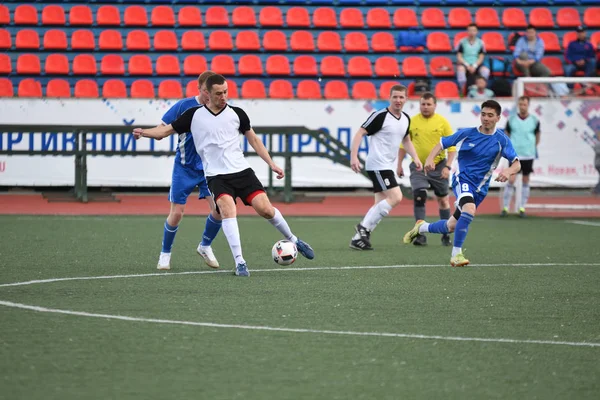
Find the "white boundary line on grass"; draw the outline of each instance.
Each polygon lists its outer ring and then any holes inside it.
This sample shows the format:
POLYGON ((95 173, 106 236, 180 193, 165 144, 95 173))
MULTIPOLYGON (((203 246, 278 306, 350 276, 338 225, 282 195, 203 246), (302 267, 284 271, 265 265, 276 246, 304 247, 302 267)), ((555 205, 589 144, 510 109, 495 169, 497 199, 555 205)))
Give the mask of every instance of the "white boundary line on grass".
MULTIPOLYGON (((417 339, 453 341, 500 343, 527 344, 558 345, 599 348, 600 343, 587 342, 554 341, 546 340, 495 338, 487 338, 431 335, 378 332, 363 332, 274 327, 264 326, 244 325, 158 319, 94 313, 68 310, 55 309, 0 300, 0 305, 8 307, 38 312, 98 318, 135 322, 219 328, 238 329, 295 333, 308 333, 334 335, 387 337, 417 339)), ((49 283, 62 281, 127 278, 162 276, 170 276, 190 274, 200 274, 231 273, 231 271, 190 271, 175 273, 157 273, 147 274, 60 278, 19 282, 0 285, 2 287, 21 286, 42 283, 49 283)), ((375 266, 325 267, 299 268, 280 268, 253 270, 253 272, 309 271, 320 270, 380 269, 401 268, 447 267, 447 264, 438 264, 434 265, 409 265, 375 266)), ((563 264, 555 263, 541 263, 537 264, 480 264, 481 267, 507 266, 520 267, 551 266, 599 266, 600 263, 563 264)))
POLYGON ((582 225, 589 226, 600 227, 600 222, 585 221, 579 220, 567 220, 564 222, 568 223, 582 225))

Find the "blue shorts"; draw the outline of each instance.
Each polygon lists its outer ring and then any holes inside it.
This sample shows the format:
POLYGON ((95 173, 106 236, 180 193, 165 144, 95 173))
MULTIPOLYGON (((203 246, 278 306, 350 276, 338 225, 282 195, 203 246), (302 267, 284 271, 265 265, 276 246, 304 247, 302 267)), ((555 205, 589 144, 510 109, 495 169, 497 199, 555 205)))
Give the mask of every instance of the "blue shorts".
POLYGON ((464 197, 468 196, 473 198, 476 208, 480 205, 487 195, 487 193, 477 192, 477 186, 467 181, 460 180, 455 176, 453 180, 452 186, 456 199, 455 206, 460 209, 459 205, 459 201, 464 197))
POLYGON ((203 170, 197 170, 180 164, 176 162, 173 169, 171 186, 169 194, 169 200, 171 203, 182 204, 186 204, 187 198, 198 185, 199 188, 199 199, 202 199, 208 196, 212 196, 207 184, 207 182, 203 170))

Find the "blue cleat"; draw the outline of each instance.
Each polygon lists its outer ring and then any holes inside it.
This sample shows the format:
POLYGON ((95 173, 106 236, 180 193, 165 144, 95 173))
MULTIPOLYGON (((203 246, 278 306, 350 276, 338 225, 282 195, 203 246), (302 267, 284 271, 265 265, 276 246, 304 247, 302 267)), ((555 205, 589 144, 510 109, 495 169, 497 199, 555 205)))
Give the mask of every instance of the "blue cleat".
POLYGON ((299 239, 297 239, 296 245, 298 250, 302 255, 308 259, 314 259, 314 251, 311 246, 307 243, 299 239))
POLYGON ((242 276, 249 277, 249 271, 247 267, 247 265, 244 261, 244 263, 241 263, 237 264, 235 272, 236 277, 237 276, 242 276))

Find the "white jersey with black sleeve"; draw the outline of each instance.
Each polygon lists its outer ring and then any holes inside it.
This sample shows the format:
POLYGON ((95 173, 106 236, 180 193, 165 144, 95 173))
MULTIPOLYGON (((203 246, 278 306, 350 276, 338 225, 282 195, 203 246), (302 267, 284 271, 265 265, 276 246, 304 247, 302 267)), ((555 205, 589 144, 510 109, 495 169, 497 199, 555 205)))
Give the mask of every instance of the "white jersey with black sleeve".
POLYGON ((203 162, 206 177, 239 172, 251 167, 245 158, 241 149, 239 135, 244 133, 251 129, 250 121, 246 113, 240 108, 227 105, 220 112, 215 114, 205 106, 190 108, 171 124, 174 130, 178 133, 191 132, 198 153, 203 162))
POLYGON ((395 170, 395 165, 398 154, 398 150, 403 139, 409 132, 410 124, 410 118, 405 112, 401 112, 400 118, 395 117, 386 107, 371 114, 367 120, 360 126, 367 131, 369 146, 365 169, 369 171, 395 170))

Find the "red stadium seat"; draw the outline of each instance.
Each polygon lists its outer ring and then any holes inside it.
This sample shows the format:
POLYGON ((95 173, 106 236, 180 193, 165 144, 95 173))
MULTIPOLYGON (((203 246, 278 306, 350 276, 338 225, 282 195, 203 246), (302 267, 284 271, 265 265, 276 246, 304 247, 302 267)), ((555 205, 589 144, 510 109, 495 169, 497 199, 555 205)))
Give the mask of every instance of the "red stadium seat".
POLYGON ((398 60, 394 57, 388 56, 383 56, 385 57, 380 57, 376 60, 375 65, 375 72, 376 76, 381 77, 396 77, 400 76, 400 69, 398 64, 398 60))
POLYGON ((348 99, 349 97, 348 88, 345 81, 330 81, 325 84, 324 93, 324 97, 327 99, 348 99))
POLYGON ((207 70, 208 70, 208 66, 205 57, 198 55, 190 55, 185 58, 183 66, 183 71, 185 75, 198 75, 207 70))
MULTIPOLYGON (((10 13, 7 7, 2 4, 0 4, 0 24, 4 25, 8 25, 10 22, 10 13)), ((12 95, 12 88, 11 90, 11 97, 12 95)), ((11 89, 12 87, 12 82, 11 84, 11 89)))
POLYGON ((561 58, 553 56, 548 56, 542 58, 541 62, 550 69, 551 75, 552 76, 564 76, 563 61, 561 58))
POLYGON ((182 50, 191 51, 198 50, 202 50, 206 49, 205 40, 202 32, 198 31, 187 31, 182 34, 181 44, 182 50))
POLYGON ((570 42, 577 40, 577 36, 576 32, 570 31, 572 32, 566 32, 563 36, 562 41, 563 45, 563 49, 566 50, 570 42))
POLYGON ((91 8, 85 5, 76 5, 71 7, 69 11, 69 26, 93 25, 93 18, 91 8))
POLYGON ((66 55, 62 54, 51 54, 46 57, 45 64, 45 73, 55 75, 69 75, 69 61, 66 55))
POLYGON ((340 26, 347 29, 350 28, 363 28, 364 26, 363 14, 359 9, 355 8, 342 8, 340 15, 340 26))
POLYGON ((76 82, 74 90, 74 94, 76 98, 99 98, 99 92, 98 87, 96 81, 89 79, 84 79, 76 82))
POLYGON ((535 8, 530 11, 529 16, 529 23, 537 28, 553 28, 554 24, 553 20, 552 13, 548 8, 535 8))
POLYGON ((18 56, 17 61, 17 70, 16 68, 18 74, 34 74, 39 75, 41 72, 41 64, 39 59, 37 55, 29 54, 25 54, 18 56))
POLYGON ((196 96, 199 94, 198 83, 197 79, 196 79, 187 83, 185 90, 185 96, 187 97, 191 97, 196 96))
POLYGON ((172 30, 162 30, 155 33, 154 38, 154 49, 157 51, 177 51, 178 47, 178 43, 176 33, 172 30))
POLYGON ((180 81, 174 80, 164 80, 159 83, 158 90, 158 97, 164 99, 179 99, 183 97, 183 92, 180 81))
POLYGON ((560 52, 561 50, 560 43, 557 36, 554 32, 539 32, 538 35, 543 40, 545 52, 560 52))
POLYGON ((116 26, 120 25, 121 21, 120 13, 118 8, 114 6, 110 5, 105 5, 99 7, 97 11, 96 18, 97 25, 104 26, 116 26))
POLYGON ((321 52, 341 52, 342 46, 340 37, 337 32, 332 32, 326 31, 320 33, 317 39, 317 49, 321 52))
POLYGON ((150 39, 147 31, 143 30, 134 30, 129 32, 127 35, 126 42, 126 46, 127 50, 140 51, 146 51, 150 50, 150 39))
POLYGON ((181 27, 200 27, 202 24, 202 17, 201 12, 199 8, 195 6, 184 6, 179 10, 178 17, 178 22, 181 27))
POLYGON ((233 40, 229 31, 223 30, 216 30, 211 32, 208 41, 208 45, 211 51, 231 51, 233 48, 233 40))
POLYGON ((325 7, 321 7, 314 10, 313 15, 313 24, 316 29, 327 28, 337 28, 337 19, 335 11, 333 8, 325 7))
POLYGON ((401 82, 393 81, 385 81, 380 85, 379 94, 379 98, 382 99, 388 99, 390 98, 391 88, 395 85, 399 85, 400 83, 401 82))
POLYGON ((383 8, 372 8, 367 13, 366 22, 368 27, 371 28, 387 29, 391 29, 391 19, 389 14, 387 10, 383 8))
POLYGON ((10 56, 6 54, 0 54, 0 74, 10 74, 12 71, 12 64, 10 56))
POLYGON ((8 79, 4 78, 0 78, 0 97, 13 97, 14 95, 14 88, 12 82, 8 79))
POLYGON ((310 28, 310 17, 307 9, 303 7, 292 7, 288 9, 286 15, 286 19, 287 27, 294 28, 310 28))
POLYGON ((264 33, 263 38, 263 47, 265 51, 287 51, 287 40, 286 36, 283 31, 275 30, 269 30, 264 33))
POLYGON ((459 32, 454 36, 453 41, 453 48, 455 49, 457 48, 460 41, 464 38, 468 36, 468 33, 466 32, 459 32))
POLYGON ((459 90, 457 84, 452 81, 441 81, 436 84, 434 93, 436 97, 441 98, 459 98, 460 96, 459 90))
POLYGON ((299 76, 316 76, 318 72, 317 71, 317 65, 316 60, 313 56, 307 55, 302 55, 296 57, 293 64, 293 69, 294 75, 299 76))
POLYGON ((572 28, 582 25, 579 13, 577 9, 570 7, 561 8, 557 11, 556 18, 557 25, 561 28, 572 28))
POLYGON ((15 43, 17 49, 36 49, 36 50, 40 48, 40 42, 38 32, 33 30, 27 29, 22 29, 17 31, 15 43))
POLYGON ((347 69, 348 67, 348 74, 352 77, 357 76, 372 77, 373 73, 371 61, 367 57, 363 56, 357 56, 349 59, 347 69))
POLYGON ((500 26, 499 16, 494 8, 484 7, 485 8, 480 8, 476 11, 475 18, 475 22, 479 28, 499 28, 500 26))
POLYGON ((504 40, 504 36, 498 32, 485 32, 481 37, 485 45, 486 52, 506 52, 506 45, 504 40))
POLYGON ((102 98, 127 98, 127 91, 125 83, 121 80, 117 79, 110 79, 105 81, 102 88, 102 98))
POLYGON ((290 46, 292 51, 313 52, 315 51, 314 39, 311 32, 307 31, 296 31, 292 33, 290 40, 290 46))
POLYGON ((450 39, 445 32, 430 32, 427 37, 427 47, 430 52, 451 52, 452 48, 450 43, 450 39))
POLYGON ((71 98, 71 89, 69 84, 67 80, 61 79, 53 79, 47 82, 46 89, 46 97, 53 98, 71 98))
POLYGON ((235 68, 234 61, 232 57, 228 55, 215 55, 211 61, 211 65, 210 69, 216 73, 223 75, 235 75, 235 68))
POLYGON ((0 49, 10 49, 12 45, 12 40, 10 32, 4 29, 0 29, 0 49))
POLYGON ((171 27, 175 25, 175 16, 173 10, 170 6, 160 5, 153 8, 151 14, 151 20, 152 26, 171 26, 171 27))
POLYGON ((221 6, 213 6, 206 9, 205 16, 206 24, 209 26, 229 26, 229 18, 227 10, 221 6))
POLYGON ((371 37, 371 49, 375 52, 396 52, 396 45, 395 40, 392 34, 388 32, 375 32, 371 37))
POLYGON ((269 88, 269 97, 277 99, 291 99, 294 97, 292 83, 286 80, 275 80, 270 83, 269 88))
POLYGON ((350 32, 345 35, 344 40, 344 49, 348 52, 368 52, 369 48, 368 42, 367 38, 365 34, 361 32, 350 32))
POLYGON ((228 81, 227 79, 228 91, 228 98, 231 99, 237 99, 239 98, 238 89, 236 82, 230 79, 228 81))
POLYGON ((177 56, 171 55, 162 55, 157 58, 156 63, 156 68, 155 68, 157 75, 180 75, 181 71, 180 69, 179 60, 177 56))
POLYGON ((43 45, 45 50, 66 50, 68 46, 67 39, 65 31, 56 29, 52 29, 45 32, 43 41, 43 45))
POLYGON ((320 69, 321 75, 326 76, 345 76, 345 71, 344 62, 342 58, 337 56, 326 56, 321 60, 320 69))
POLYGON ((255 55, 245 55, 240 57, 238 65, 238 71, 240 75, 263 75, 263 69, 262 62, 259 56, 255 55))
POLYGON ((526 28, 528 24, 526 18, 524 11, 520 8, 508 8, 503 11, 502 17, 502 21, 503 25, 507 28, 526 28))
POLYGON ((600 7, 588 7, 584 12, 583 23, 589 28, 600 28, 600 7))
POLYGON ((309 80, 303 80, 298 83, 296 94, 297 99, 322 99, 321 91, 321 87, 317 81, 309 80))
POLYGON ((152 75, 153 71, 152 62, 149 56, 142 54, 135 54, 130 57, 128 63, 128 71, 129 75, 152 75))
POLYGON ((107 55, 102 58, 100 70, 103 75, 123 75, 125 71, 124 61, 121 56, 117 55, 107 55))
POLYGON ((361 81, 353 84, 352 89, 352 99, 363 99, 365 100, 370 99, 377 99, 377 92, 375 87, 372 82, 366 81, 361 81))
POLYGON ((96 60, 93 55, 87 54, 80 54, 75 56, 73 60, 72 65, 73 74, 80 75, 95 75, 97 72, 97 64, 96 60))
POLYGON ((472 18, 471 13, 468 9, 464 8, 454 8, 450 10, 448 17, 448 22, 451 28, 465 28, 472 23, 472 18))
POLYGON ((124 22, 126 26, 148 26, 148 18, 146 10, 143 6, 134 5, 133 6, 129 6, 125 9, 124 16, 124 22))
POLYGON ((155 98, 155 94, 154 87, 151 81, 147 80, 136 80, 131 84, 130 95, 133 98, 155 98))
POLYGON ((437 57, 432 57, 429 64, 430 74, 435 77, 454 77, 456 73, 454 68, 454 64, 452 60, 445 56, 439 56, 437 57))
POLYGON ((423 10, 421 17, 421 21, 424 28, 445 28, 446 26, 444 15, 443 11, 438 8, 428 8, 423 10))
POLYGON ((260 40, 257 33, 255 31, 247 30, 237 32, 235 45, 238 51, 260 51, 260 40))
POLYGON ((123 42, 121 32, 117 30, 104 30, 100 32, 98 41, 100 50, 119 50, 119 51, 123 49, 123 42))
POLYGON ((41 20, 43 25, 60 25, 65 26, 66 22, 65 12, 62 6, 56 5, 48 5, 43 8, 41 20))
POLYGON ((414 56, 406 57, 402 63, 402 71, 404 75, 408 77, 419 76, 427 76, 427 71, 425 63, 423 59, 419 57, 414 56))
POLYGON ((291 72, 291 69, 289 60, 286 56, 282 55, 271 55, 266 61, 266 71, 267 75, 282 75, 289 76, 291 72))
POLYGON ((94 34, 89 30, 77 30, 72 33, 71 38, 71 50, 95 50, 95 43, 94 34))
POLYGON ((235 27, 241 26, 246 26, 257 27, 257 21, 255 12, 253 8, 248 6, 239 6, 234 8, 232 14, 232 22, 235 27))
POLYGON ((242 85, 241 92, 242 98, 247 98, 262 99, 266 98, 266 92, 264 84, 261 80, 251 79, 245 81, 242 85))
POLYGON ((15 8, 13 17, 15 25, 37 25, 38 21, 38 15, 37 10, 33 5, 20 5, 15 8))
POLYGON ((418 27, 419 25, 416 14, 414 9, 408 8, 398 8, 394 13, 393 19, 394 27, 397 28, 409 28, 418 27))
POLYGON ((261 27, 283 27, 283 17, 282 12, 280 7, 272 6, 267 6, 260 9, 259 20, 261 27))
POLYGON ((590 40, 593 46, 593 47, 597 49, 600 44, 600 31, 596 32, 595 32, 591 35, 590 40))
POLYGON ((42 88, 40 82, 30 78, 20 80, 18 87, 18 97, 42 97, 42 88))

